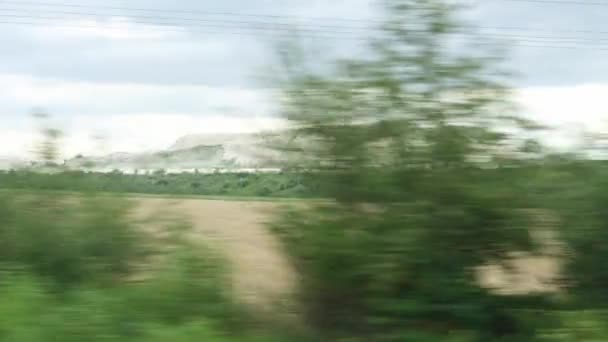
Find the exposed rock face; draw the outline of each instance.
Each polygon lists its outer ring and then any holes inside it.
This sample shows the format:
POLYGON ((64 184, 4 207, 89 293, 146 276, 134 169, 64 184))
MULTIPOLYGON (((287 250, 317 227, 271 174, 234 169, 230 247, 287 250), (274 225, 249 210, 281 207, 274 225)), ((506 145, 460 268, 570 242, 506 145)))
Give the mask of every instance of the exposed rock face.
POLYGON ((262 167, 267 166, 272 155, 272 151, 268 148, 264 146, 264 137, 260 134, 199 134, 185 136, 177 140, 169 149, 169 151, 176 151, 203 146, 221 146, 223 150, 223 159, 234 162, 233 164, 240 167, 262 167))
POLYGON ((97 157, 84 157, 80 156, 66 161, 66 166, 71 169, 106 171, 115 170, 125 171, 166 169, 187 171, 197 169, 228 169, 251 168, 270 168, 274 166, 271 160, 274 153, 271 149, 264 145, 264 140, 260 134, 201 134, 199 135, 190 135, 182 137, 166 150, 142 153, 114 153, 109 155, 97 157))

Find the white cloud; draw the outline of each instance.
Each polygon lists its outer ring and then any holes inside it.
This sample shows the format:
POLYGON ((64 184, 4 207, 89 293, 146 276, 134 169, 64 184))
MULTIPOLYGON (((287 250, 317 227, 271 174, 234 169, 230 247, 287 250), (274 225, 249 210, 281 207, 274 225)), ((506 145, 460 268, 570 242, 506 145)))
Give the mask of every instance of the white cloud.
POLYGON ((62 103, 66 101, 76 100, 79 94, 71 93, 67 88, 65 83, 42 79, 38 79, 31 76, 11 75, 4 74, 0 76, 0 91, 3 93, 7 100, 10 99, 20 103, 33 104, 37 103, 49 105, 55 103, 62 103))
POLYGON ((183 112, 200 115, 225 114, 227 110, 231 115, 269 115, 273 110, 269 100, 270 92, 266 90, 238 87, 219 87, 200 85, 140 84, 132 83, 102 83, 76 82, 46 79, 39 79, 29 76, 0 74, 0 93, 4 94, 0 101, 1 107, 24 111, 32 107, 44 107, 57 114, 92 115, 103 115, 169 112, 183 112))
POLYGON ((559 125, 566 124, 572 122, 582 122, 587 124, 591 127, 597 127, 603 125, 608 118, 608 84, 590 84, 584 85, 557 87, 532 87, 519 89, 516 93, 515 100, 524 107, 527 113, 534 116, 538 120, 559 125))
POLYGON ((34 132, 23 131, 2 127, 0 130, 0 157, 16 157, 23 158, 24 156, 30 157, 34 147, 34 142, 36 138, 34 132))
MULTIPOLYGON (((36 127, 26 114, 34 106, 46 107, 55 117, 57 124, 66 134, 63 145, 66 156, 70 156, 78 153, 91 154, 125 151, 131 152, 166 148, 183 135, 201 133, 249 132, 283 127, 285 122, 275 116, 272 92, 262 89, 184 85, 102 83, 74 82, 34 78, 29 76, 9 75, 0 75, 0 106, 6 111, 0 114, 0 156, 21 154, 31 150, 36 127), (109 140, 102 150, 91 136, 102 133, 109 140)), ((567 87, 532 87, 516 89, 514 99, 520 106, 522 113, 537 121, 558 128, 543 137, 548 144, 563 147, 573 143, 582 129, 598 131, 604 129, 608 118, 608 84, 590 84, 567 87)))
POLYGON ((82 38, 93 39, 98 38, 112 40, 131 40, 154 39, 164 39, 182 36, 187 32, 178 26, 164 25, 155 25, 137 22, 127 17, 110 16, 98 19, 93 19, 84 17, 80 18, 76 17, 68 19, 49 19, 51 24, 36 26, 31 30, 33 34, 49 39, 59 39, 82 38))
MULTIPOLYGON (((260 42, 260 35, 232 35, 229 30, 218 29, 216 34, 208 34, 205 29, 190 31, 183 27, 145 24, 140 11, 108 11, 95 16, 65 16, 41 20, 42 25, 11 25, 0 38, 5 48, 1 70, 17 74, 0 74, 0 155, 23 153, 31 148, 35 128, 26 115, 33 106, 45 107, 58 121, 67 134, 64 145, 67 154, 100 152, 90 135, 100 133, 108 135, 108 150, 131 151, 166 147, 181 135, 190 133, 248 131, 282 124, 270 114, 275 113, 273 96, 264 90, 233 86, 247 84, 255 68, 269 61, 269 51, 260 42), (232 86, 218 87, 199 85, 204 82, 232 86)), ((545 123, 560 127, 559 132, 553 132, 545 138, 550 144, 565 145, 572 142, 577 126, 599 131, 608 115, 608 83, 572 85, 591 81, 606 82, 607 65, 595 49, 586 50, 516 49, 520 56, 510 61, 509 66, 523 73, 528 84, 565 84, 565 87, 530 87, 517 90, 514 97, 526 115, 545 123)), ((368 26, 378 13, 371 0, 295 0, 286 2, 229 0, 214 3, 190 0, 171 2, 159 0, 132 0, 127 7, 140 8, 192 9, 202 11, 265 13, 291 17, 296 23, 321 26, 368 26), (304 18, 317 18, 312 22, 304 18)), ((469 18, 483 26, 510 26, 541 29, 551 26, 534 20, 536 7, 524 5, 512 6, 484 2, 469 18)), ((569 11, 556 7, 546 12, 546 22, 567 29, 582 25, 599 30, 603 24, 601 13, 573 16, 569 11)), ((353 57, 359 53, 353 40, 336 39, 321 41, 320 56, 333 56, 333 51, 353 57)), ((90 5, 108 5, 107 1, 87 0, 90 5)), ((342 30, 327 28, 328 33, 342 30)))
MULTIPOLYGON (((256 132, 284 127, 284 121, 278 118, 253 116, 249 117, 211 116, 200 116, 189 114, 165 114, 156 114, 115 115, 104 117, 89 117, 81 116, 72 118, 68 128, 63 127, 64 137, 60 140, 62 157, 71 157, 77 154, 94 155, 105 154, 113 152, 138 152, 164 149, 169 147, 179 138, 188 134, 213 133, 235 133, 256 132), (97 138, 102 136, 103 140, 97 138)), ((36 131, 36 127, 32 126, 31 130, 23 129, 18 130, 7 127, 0 128, 0 156, 32 156, 31 152, 39 138, 36 131)))
POLYGON ((568 147, 577 142, 583 130, 596 132, 608 130, 608 84, 586 84, 573 86, 555 87, 532 87, 518 89, 515 93, 514 99, 520 105, 524 115, 555 128, 542 136, 546 143, 558 148, 568 147))
POLYGON ((4 109, 0 114, 0 155, 24 154, 31 150, 37 126, 27 115, 33 107, 41 107, 47 110, 53 118, 54 125, 63 130, 66 136, 62 143, 67 156, 79 153, 91 154, 118 151, 137 151, 166 148, 178 138, 186 134, 212 132, 249 132, 278 127, 280 120, 272 117, 273 109, 270 102, 271 92, 262 89, 189 85, 137 84, 74 82, 34 78, 29 76, 9 75, 0 75, 0 107, 4 109), (109 139, 105 150, 100 152, 98 144, 90 136, 101 134, 109 139))

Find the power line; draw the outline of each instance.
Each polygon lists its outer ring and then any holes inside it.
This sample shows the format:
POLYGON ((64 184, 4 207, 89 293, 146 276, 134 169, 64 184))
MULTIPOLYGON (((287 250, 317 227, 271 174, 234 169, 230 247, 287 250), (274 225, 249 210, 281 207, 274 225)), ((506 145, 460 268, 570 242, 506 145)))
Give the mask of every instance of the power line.
MULTIPOLYGON (((228 23, 247 23, 253 25, 265 25, 275 27, 293 28, 294 24, 282 22, 268 21, 246 21, 242 20, 220 19, 199 18, 167 16, 156 16, 136 14, 125 16, 131 18, 145 19, 165 21, 170 20, 174 20, 186 22, 205 22, 228 23)), ((94 16, 96 17, 103 16, 98 13, 74 11, 59 11, 57 10, 47 11, 46 10, 42 13, 57 14, 61 14, 83 16, 94 16)), ((328 25, 313 25, 318 28, 358 30, 370 31, 368 30, 374 30, 374 28, 328 25)), ((11 11, 16 12, 23 11, 22 9, 10 8, 0 8, 0 11, 11 11)), ((41 11, 30 11, 30 13, 35 12, 43 12, 41 11)), ((111 14, 102 14, 105 15, 116 16, 111 14)), ((350 33, 354 31, 346 31, 350 33)))
POLYGON ((362 23, 384 23, 380 20, 362 19, 341 18, 333 17, 320 18, 304 17, 292 15, 258 14, 230 12, 204 11, 196 10, 182 10, 170 9, 148 8, 125 7, 119 6, 108 6, 102 5, 90 6, 78 4, 57 3, 22 1, 13 1, 7 0, 0 3, 18 5, 42 6, 53 7, 76 8, 92 8, 119 11, 134 11, 169 13, 178 13, 191 15, 193 14, 217 16, 235 16, 250 17, 279 19, 300 20, 323 20, 343 22, 362 23))
MULTIPOLYGON (((0 4, 4 4, 22 6, 31 6, 57 8, 76 8, 98 10, 129 11, 136 12, 160 13, 164 14, 169 13, 193 15, 216 16, 241 17, 273 19, 275 24, 277 19, 284 20, 288 20, 288 24, 293 23, 294 20, 300 21, 314 22, 317 27, 319 21, 324 21, 367 24, 364 26, 320 25, 329 28, 352 29, 371 29, 370 25, 377 24, 383 24, 383 20, 342 18, 336 17, 305 17, 293 15, 261 14, 230 12, 204 11, 196 10, 184 10, 134 7, 110 6, 98 5, 94 6, 88 5, 65 3, 53 3, 43 2, 2 0, 0 4)), ((608 31, 576 30, 567 29, 565 30, 529 28, 523 27, 485 27, 481 26, 480 29, 503 29, 529 31, 560 32, 595 33, 608 34, 608 31)), ((555 4, 597 5, 602 6, 608 6, 608 2, 569 1, 547 0, 505 0, 503 1, 555 4)))
MULTIPOLYGON (((321 30, 316 33, 306 31, 304 35, 297 31, 292 34, 289 30, 278 30, 270 28, 260 27, 231 26, 207 24, 205 25, 193 25, 186 27, 170 23, 160 23, 140 21, 130 21, 130 23, 161 27, 163 31, 182 33, 190 32, 199 33, 234 34, 236 30, 244 35, 261 34, 259 33, 282 37, 296 37, 322 39, 337 39, 359 41, 368 41, 364 37, 324 34, 321 30), (210 32, 209 29, 217 29, 210 32)), ((33 26, 47 26, 51 25, 58 26, 78 28, 99 28, 99 25, 87 25, 58 22, 59 18, 47 17, 36 17, 13 15, 6 15, 0 14, 0 18, 11 19, 31 19, 27 20, 10 21, 4 20, 3 24, 21 24, 33 26), (40 20, 47 20, 45 22, 40 20)), ((116 28, 116 26, 104 25, 110 28, 116 28)))
MULTIPOLYGON (((209 30, 214 27, 200 28, 196 28, 186 29, 172 25, 164 24, 163 31, 170 32, 183 33, 187 31, 195 33, 205 33, 223 35, 242 35, 244 36, 259 35, 260 32, 254 32, 250 29, 242 27, 230 27, 227 29, 235 30, 238 32, 230 31, 225 31, 226 27, 215 27, 216 28, 221 28, 223 29, 209 30)), ((39 26, 48 27, 50 23, 46 22, 27 20, 6 20, 0 20, 0 24, 35 26, 39 26)), ((297 35, 297 37, 325 39, 345 39, 365 41, 367 39, 355 37, 342 37, 326 35, 315 35, 307 34, 305 35, 297 35)), ((55 26, 78 29, 98 29, 99 25, 72 24, 70 23, 55 22, 55 26)), ((265 31, 263 32, 276 37, 293 37, 290 33, 285 31, 271 30, 265 31)), ((37 19, 54 20, 57 18, 39 18, 37 19)), ((138 22, 142 24, 147 24, 145 23, 138 22)), ((2 14, 0 18, 4 17, 2 14)), ((110 29, 114 27, 109 26, 110 29)), ((7 19, 12 19, 13 17, 7 19)))
POLYGON ((577 29, 551 29, 533 28, 525 27, 503 26, 478 26, 479 29, 498 30, 516 31, 533 32, 540 32, 563 33, 576 33, 593 34, 608 35, 608 31, 585 30, 577 29))
MULTIPOLYGON (((289 28, 275 28, 270 25, 268 26, 264 26, 257 23, 239 22, 232 21, 226 22, 210 22, 204 21, 192 23, 188 22, 169 22, 144 20, 138 19, 142 17, 127 17, 128 22, 153 26, 170 27, 181 30, 182 32, 192 28, 204 27, 235 29, 246 29, 260 31, 270 31, 279 32, 277 31, 289 32, 289 28)), ((65 17, 36 15, 4 14, 0 14, 0 17, 8 18, 25 19, 44 20, 53 21, 69 19, 65 17)), ((344 34, 353 33, 355 32, 330 31, 312 30, 299 28, 297 32, 318 33, 333 33, 344 34)), ((79 18, 92 16, 80 12, 79 18)), ((58 22, 56 24, 61 25, 64 23, 58 22)), ((57 13, 48 13, 52 15, 57 13)))
MULTIPOLYGON (((575 50, 579 51, 581 49, 590 48, 590 46, 578 45, 550 45, 545 41, 523 40, 517 40, 516 45, 523 47, 560 49, 575 50)), ((193 30, 194 33, 211 34, 248 36, 257 35, 257 33, 242 27, 233 27, 237 32, 231 31, 219 30, 199 29, 193 30)), ((0 24, 36 26, 48 26, 47 24, 39 21, 27 21, 23 20, 17 21, 0 20, 0 24)), ((90 25, 63 23, 59 22, 57 26, 78 29, 95 29, 100 27, 96 25, 90 25)), ((305 34, 297 37, 320 39, 349 39, 349 38, 324 35, 315 35, 305 34)), ((291 37, 288 32, 276 31, 267 32, 270 33, 275 33, 271 36, 278 37, 291 37)), ((172 26, 163 30, 170 32, 176 32, 183 33, 184 29, 172 26)), ((593 48, 596 51, 608 51, 608 46, 594 45, 593 48)), ((475 44, 485 46, 492 46, 494 43, 474 41, 475 44)), ((366 41, 365 38, 350 37, 352 39, 366 41)))
MULTIPOLYGON (((237 29, 247 29, 259 31, 276 31, 283 30, 288 31, 293 26, 284 24, 278 25, 254 21, 254 22, 239 20, 217 20, 186 18, 186 22, 181 20, 185 18, 174 17, 142 16, 138 15, 126 17, 132 22, 149 25, 191 28, 194 27, 237 29), (169 22, 165 20, 178 20, 169 22)), ((537 35, 527 35, 502 33, 481 34, 487 38, 508 39, 549 43, 594 43, 607 41, 608 38, 596 38, 592 39, 573 36, 537 35)), ((44 11, 48 16, 28 14, 29 15, 15 14, 0 14, 0 17, 11 18, 53 20, 65 19, 65 17, 58 17, 65 14, 75 16, 79 18, 86 17, 100 18, 96 13, 71 11, 44 11)), ((296 31, 299 33, 315 34, 321 36, 360 40, 365 38, 353 35, 358 35, 363 33, 380 32, 373 30, 348 31, 323 30, 308 26, 303 27, 298 27, 296 31)), ((20 13, 19 11, 12 8, 0 8, 0 12, 5 11, 20 13)), ((471 35, 464 32, 458 32, 454 35, 471 35)))
POLYGON ((581 1, 571 0, 562 0, 564 1, 556 0, 504 0, 502 1, 519 2, 531 3, 542 4, 549 4, 570 5, 574 5, 595 6, 608 6, 608 2, 581 1))
MULTIPOLYGON (((241 31, 246 30, 277 34, 288 36, 293 25, 282 22, 235 20, 165 16, 131 14, 125 16, 130 22, 155 26, 161 26, 182 32, 187 31, 192 31, 192 28, 215 28, 241 31)), ((605 42, 608 38, 585 38, 573 36, 540 35, 525 35, 499 32, 482 34, 483 37, 490 38, 513 40, 520 46, 576 49, 589 47, 579 44, 605 42), (555 44, 563 44, 561 45, 546 45, 546 43, 555 44), (563 45, 564 44, 578 44, 580 45, 563 45), (544 44, 545 45, 532 45, 530 44, 544 44)), ((369 27, 326 25, 298 25, 295 31, 299 37, 358 40, 367 40, 368 37, 361 37, 362 33, 383 32, 369 27), (341 29, 353 29, 356 31, 346 31, 341 29)), ((102 14, 90 12, 54 10, 44 10, 44 14, 56 15, 55 17, 14 14, 0 14, 0 17, 12 19, 26 19, 31 21, 11 22, 3 22, 7 24, 18 24, 35 25, 32 19, 56 21, 64 18, 58 17, 58 15, 69 15, 81 17, 92 17, 96 19, 102 16, 112 17, 116 14, 102 14)), ((69 7, 87 9, 93 9, 91 6, 71 4, 56 4, 32 2, 20 2, 19 4, 41 5, 51 7, 69 7)), ((221 15, 256 17, 289 18, 286 16, 270 15, 247 15, 225 12, 221 15)), ((512 27, 485 27, 490 29, 507 30, 536 31, 532 29, 512 27)), ((140 9, 106 6, 101 6, 97 8, 131 10, 166 11, 154 9, 140 9)), ((0 11, 18 12, 24 10, 13 8, 0 8, 0 11)), ((472 36, 465 32, 458 32, 453 35, 472 36)), ((553 1, 551 0, 510 0, 514 1, 553 1)), ((601 51, 602 45, 596 44, 592 47, 601 51)), ((193 14, 189 11, 168 11, 175 12, 193 14)), ((15 3, 11 1, 4 1, 0 4, 15 3)), ((213 33, 225 33, 225 31, 216 31, 213 33)), ((590 33, 594 31, 578 31, 590 33)), ((202 12, 206 13, 220 13, 218 12, 202 12)), ((66 24, 55 22, 53 24, 62 24, 66 24)), ((413 34, 417 30, 411 30, 413 34)), ((424 30, 418 30, 421 34, 424 30)), ((575 29, 570 32, 577 32, 575 29)), ((42 25, 46 23, 38 23, 42 25)))
POLYGON ((543 41, 552 42, 568 42, 575 43, 573 42, 590 43, 594 43, 608 41, 608 37, 602 38, 591 38, 560 36, 555 36, 517 35, 512 34, 492 33, 485 34, 481 33, 480 36, 485 37, 495 38, 514 39, 521 39, 525 40, 527 39, 543 41))
MULTIPOLYGON (((168 20, 178 20, 168 24, 182 27, 190 24, 188 23, 215 23, 228 24, 247 25, 261 27, 267 27, 275 29, 282 28, 289 29, 298 28, 298 31, 317 31, 333 33, 343 33, 354 34, 360 32, 354 31, 342 31, 344 30, 333 31, 327 30, 325 31, 319 30, 323 28, 331 28, 350 29, 354 27, 342 26, 336 26, 314 25, 315 29, 310 29, 308 25, 294 25, 282 23, 266 22, 238 20, 207 19, 195 18, 169 17, 149 16, 135 15, 131 15, 126 18, 133 19, 155 20, 149 24, 155 24, 159 21, 164 22, 168 20)), ((498 33, 492 33, 491 36, 495 36, 519 38, 548 39, 581 39, 580 37, 570 36, 557 36, 553 35, 547 36, 529 36, 498 33)), ((44 14, 60 14, 73 15, 81 17, 83 16, 100 17, 98 13, 87 12, 65 11, 45 11, 44 14)), ((362 32, 369 32, 382 31, 370 28, 356 28, 362 32)), ((8 8, 0 8, 0 11, 16 12, 19 13, 20 9, 8 8)), ((7 14, 4 16, 25 17, 30 16, 7 14)), ((501 28, 514 30, 515 28, 501 28)), ((499 29, 494 27, 490 27, 490 29, 499 29)), ((590 42, 592 40, 581 38, 590 42)), ((422 29, 418 31, 424 32, 422 29)), ((462 32, 459 34, 466 34, 462 32)))

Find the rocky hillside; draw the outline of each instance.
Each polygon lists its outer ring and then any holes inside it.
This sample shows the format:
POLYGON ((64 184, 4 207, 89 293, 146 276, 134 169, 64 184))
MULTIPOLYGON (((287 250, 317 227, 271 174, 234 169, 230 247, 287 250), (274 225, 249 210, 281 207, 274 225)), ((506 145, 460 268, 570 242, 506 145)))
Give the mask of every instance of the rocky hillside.
POLYGON ((274 153, 269 149, 263 146, 263 140, 259 134, 220 134, 202 135, 190 135, 182 137, 166 150, 143 153, 114 153, 106 156, 96 157, 79 156, 66 161, 66 166, 71 169, 106 171, 115 169, 124 171, 147 170, 156 170, 160 169, 185 171, 199 169, 271 168, 273 164, 271 160, 274 153))

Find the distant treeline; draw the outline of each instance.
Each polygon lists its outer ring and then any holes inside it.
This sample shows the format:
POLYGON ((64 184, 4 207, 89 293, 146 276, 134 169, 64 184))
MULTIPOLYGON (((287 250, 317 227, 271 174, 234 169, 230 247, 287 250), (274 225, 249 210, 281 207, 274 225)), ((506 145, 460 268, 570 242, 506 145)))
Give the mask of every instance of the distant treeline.
POLYGON ((107 173, 100 173, 76 171, 67 171, 55 173, 43 173, 27 171, 0 171, 0 188, 34 190, 87 191, 129 193, 221 196, 240 196, 302 198, 313 197, 317 189, 309 175, 301 173, 231 173, 197 174, 190 173, 176 174, 167 174, 160 172, 148 175, 123 174, 119 172, 107 173))
MULTIPOLYGON (((287 198, 324 198, 331 185, 325 184, 310 172, 287 171, 274 173, 255 173, 245 172, 223 173, 185 173, 177 174, 158 171, 151 174, 127 174, 116 171, 109 173, 70 171, 47 173, 20 170, 0 171, 0 188, 10 189, 126 193, 220 196, 268 197, 287 198)), ((477 170, 479 182, 488 181, 499 185, 503 179, 510 179, 509 188, 514 186, 513 180, 516 179, 522 193, 535 197, 541 196, 546 202, 546 192, 555 186, 556 179, 584 170, 588 173, 608 168, 608 163, 603 161, 580 160, 551 156, 538 161, 506 168, 477 170)), ((378 184, 371 183, 366 189, 366 194, 373 197, 378 184)), ((380 182, 384 179, 386 170, 377 170, 373 178, 380 182)), ((580 181, 589 180, 575 178, 566 181, 580 181)), ((584 182, 575 188, 585 187, 584 182)), ((395 189, 396 194, 405 189, 395 189)))

